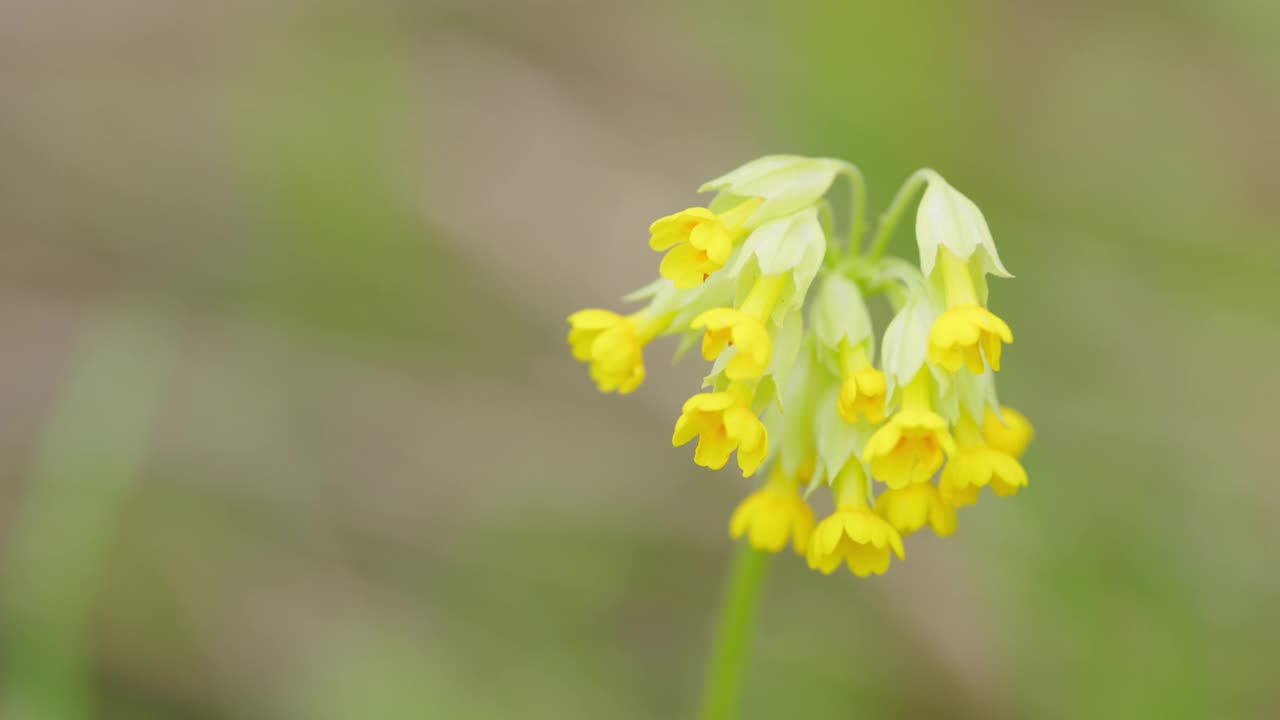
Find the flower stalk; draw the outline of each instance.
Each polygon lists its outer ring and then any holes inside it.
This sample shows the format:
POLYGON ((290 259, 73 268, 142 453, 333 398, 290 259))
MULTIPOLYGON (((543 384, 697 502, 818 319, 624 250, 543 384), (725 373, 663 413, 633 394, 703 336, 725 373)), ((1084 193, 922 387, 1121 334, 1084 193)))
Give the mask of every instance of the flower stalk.
POLYGON ((736 716, 744 672, 750 649, 753 628, 770 558, 769 553, 754 549, 748 541, 738 543, 725 587, 719 615, 719 621, 707 665, 698 720, 730 720, 736 716))
POLYGON ((876 234, 867 253, 867 257, 872 260, 880 258, 883 254, 892 235, 903 215, 909 206, 915 194, 927 184, 934 171, 926 168, 922 168, 913 173, 903 184, 893 199, 888 209, 880 217, 876 234))
POLYGON ((752 628, 770 555, 790 546, 817 572, 830 575, 843 567, 856 577, 880 575, 905 558, 904 538, 927 527, 942 537, 957 531, 957 510, 977 501, 981 494, 1009 497, 1028 485, 1020 458, 1034 432, 1025 417, 997 401, 995 378, 1014 333, 989 307, 988 276, 1010 279, 979 206, 931 169, 916 170, 899 189, 864 250, 866 185, 859 169, 843 160, 775 155, 758 158, 700 187, 717 195, 706 205, 662 218, 650 228, 652 249, 666 253, 656 282, 624 299, 649 303, 630 315, 595 308, 570 315, 569 343, 602 392, 631 393, 645 380, 644 348, 663 334, 681 336, 677 356, 701 342, 703 359, 712 364, 701 389, 683 405, 672 435, 673 447, 694 442, 693 463, 716 471, 735 457, 742 477, 763 477, 729 517, 729 535, 740 544, 726 584, 719 623, 708 661, 700 719, 729 720, 736 713, 752 628), (899 222, 915 203, 916 261, 883 255, 899 222), (849 178, 851 199, 846 226, 836 220, 828 194, 839 177, 849 178), (878 294, 888 300, 895 315, 879 333, 866 302, 878 294), (823 485, 832 496, 834 511, 819 521, 807 499, 823 485))

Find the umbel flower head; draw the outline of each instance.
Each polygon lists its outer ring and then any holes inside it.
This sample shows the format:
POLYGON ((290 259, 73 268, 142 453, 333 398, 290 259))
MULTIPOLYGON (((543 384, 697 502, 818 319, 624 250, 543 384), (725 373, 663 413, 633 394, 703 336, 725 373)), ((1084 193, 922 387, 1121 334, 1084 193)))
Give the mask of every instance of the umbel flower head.
POLYGON ((631 394, 645 381, 644 349, 662 335, 680 336, 676 357, 697 344, 709 366, 701 391, 692 394, 675 418, 672 445, 694 444, 694 463, 718 471, 734 459, 743 476, 766 478, 730 513, 729 536, 774 554, 790 545, 814 569, 828 575, 843 566, 858 577, 881 574, 906 555, 902 538, 927 528, 943 537, 957 531, 957 510, 977 501, 986 487, 996 496, 1012 496, 1029 483, 1020 460, 1034 434, 1027 417, 997 401, 995 374, 1013 335, 1008 323, 989 309, 987 275, 1009 279, 981 210, 936 172, 922 169, 909 178, 864 249, 865 190, 858 168, 841 160, 780 155, 762 157, 704 184, 699 190, 716 192, 709 203, 663 216, 650 226, 650 248, 663 253, 656 281, 625 298, 645 305, 627 315, 596 308, 570 314, 568 342, 602 393, 631 394), (882 253, 898 221, 922 188, 915 224, 918 258, 915 262, 882 253), (835 218, 828 196, 839 177, 847 177, 854 196, 849 218, 835 218), (879 333, 867 308, 867 299, 879 295, 894 309, 892 320, 879 333), (834 510, 819 522, 809 502, 814 492, 825 487, 834 510))

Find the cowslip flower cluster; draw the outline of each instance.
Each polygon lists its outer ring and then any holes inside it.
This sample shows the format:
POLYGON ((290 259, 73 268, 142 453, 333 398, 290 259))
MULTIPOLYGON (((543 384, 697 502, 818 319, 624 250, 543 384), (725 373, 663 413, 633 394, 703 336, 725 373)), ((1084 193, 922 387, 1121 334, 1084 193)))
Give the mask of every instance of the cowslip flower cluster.
POLYGON ((773 554, 789 545, 813 568, 827 575, 843 565, 859 577, 886 572, 893 557, 905 558, 903 538, 927 527, 942 537, 956 532, 958 509, 977 502, 985 487, 996 496, 1012 496, 1029 482, 1020 460, 1034 432, 1028 419, 997 400, 995 379, 1004 346, 1014 341, 1009 325, 988 308, 988 275, 1009 278, 979 207, 931 169, 916 172, 901 189, 866 250, 862 250, 865 195, 861 173, 848 162, 824 158, 767 155, 701 186, 715 194, 710 203, 657 219, 650 227, 650 247, 663 254, 658 280, 624 299, 644 305, 628 315, 592 308, 569 315, 569 344, 602 392, 632 393, 645 380, 644 348, 659 336, 679 335, 678 357, 696 345, 710 366, 701 389, 684 403, 673 427, 673 447, 694 443, 694 463, 717 471, 734 459, 743 476, 766 478, 731 514, 729 533, 773 554), (882 255, 896 222, 922 188, 915 224, 919 263, 882 255), (847 178, 854 197, 845 228, 837 232, 830 193, 839 178, 847 178), (887 302, 893 317, 878 333, 866 303, 877 296, 887 302), (830 494, 833 511, 819 522, 809 502, 821 487, 830 494))

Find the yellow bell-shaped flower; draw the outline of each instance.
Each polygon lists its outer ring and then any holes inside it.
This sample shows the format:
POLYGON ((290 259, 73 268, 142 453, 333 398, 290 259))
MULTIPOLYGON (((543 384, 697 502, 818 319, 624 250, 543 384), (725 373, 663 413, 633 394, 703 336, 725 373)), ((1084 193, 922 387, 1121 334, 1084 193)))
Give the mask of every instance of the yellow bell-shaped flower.
POLYGON ((964 366, 973 374, 981 374, 987 364, 995 371, 999 371, 1002 346, 1013 342, 1013 335, 1007 323, 979 303, 967 263, 954 255, 944 246, 938 249, 938 263, 946 291, 947 308, 935 321, 929 335, 928 357, 930 362, 950 372, 957 372, 964 366))
POLYGON ((671 280, 677 288, 686 289, 697 287, 711 274, 723 267, 731 255, 735 244, 748 233, 742 225, 755 209, 764 201, 755 197, 740 203, 722 215, 705 208, 695 207, 661 218, 650 226, 650 247, 658 251, 667 251, 658 270, 662 276, 671 280))
POLYGON ((575 359, 589 364, 591 376, 602 393, 617 392, 624 395, 634 391, 645 379, 642 349, 663 331, 671 322, 671 313, 652 317, 645 310, 626 316, 601 309, 587 309, 573 313, 568 319, 571 329, 567 337, 575 359))
POLYGON ((901 536, 897 530, 867 505, 867 479, 860 463, 855 457, 842 469, 832 486, 837 509, 817 525, 810 540, 807 556, 808 567, 829 575, 844 563, 855 576, 880 575, 887 571, 891 562, 891 555, 896 555, 901 561, 905 556, 901 536))
POLYGON ((938 488, 930 482, 912 483, 904 488, 886 490, 878 495, 875 506, 877 513, 904 536, 914 533, 928 524, 938 536, 948 536, 954 533, 956 528, 956 509, 943 498, 938 488))
POLYGON ((945 499, 957 508, 975 503, 981 488, 989 486, 997 496, 1011 496, 1028 484, 1028 475, 1021 464, 1014 456, 986 444, 981 431, 967 412, 962 412, 955 428, 960 449, 949 461, 940 478, 940 491, 945 499))
POLYGON ((768 452, 768 432, 752 410, 753 393, 748 385, 734 382, 726 391, 696 394, 686 402, 673 432, 672 444, 676 447, 686 444, 695 437, 699 438, 694 457, 695 464, 713 469, 720 469, 726 465, 730 455, 737 451, 739 466, 745 478, 751 476, 766 459, 768 452))
POLYGON ((691 322, 691 329, 705 329, 702 345, 702 356, 709 361, 714 360, 731 344, 737 352, 725 367, 725 374, 731 380, 757 379, 768 369, 772 356, 772 342, 768 329, 768 321, 789 279, 783 274, 757 279, 740 308, 716 308, 702 313, 691 322))
POLYGON ((874 425, 884 421, 887 385, 884 373, 872 366, 865 345, 851 346, 846 342, 840 346, 840 361, 843 377, 838 400, 838 406, 841 416, 850 423, 857 423, 859 415, 874 425))
POLYGON ((947 421, 932 409, 932 384, 928 368, 922 368, 915 377, 903 390, 903 407, 872 435, 863 452, 863 459, 870 467, 873 476, 894 489, 903 488, 910 484, 927 481, 942 466, 945 458, 956 453, 956 444, 948 429, 947 421))
POLYGON ((778 553, 790 539, 797 555, 804 555, 815 525, 814 513, 801 495, 800 488, 807 480, 812 471, 812 464, 795 476, 788 476, 780 463, 775 463, 765 486, 751 494, 738 505, 730 519, 730 536, 737 540, 745 535, 756 550, 778 553))

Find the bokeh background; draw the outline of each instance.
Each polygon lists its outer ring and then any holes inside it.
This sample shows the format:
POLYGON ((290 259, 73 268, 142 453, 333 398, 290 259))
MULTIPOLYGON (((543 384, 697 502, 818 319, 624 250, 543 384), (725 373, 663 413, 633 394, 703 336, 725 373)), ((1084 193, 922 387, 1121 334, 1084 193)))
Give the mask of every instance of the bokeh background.
MULTIPOLYGON (((726 518, 750 483, 699 469, 668 438, 680 402, 697 387, 699 361, 666 368, 667 343, 650 351, 650 381, 628 399, 598 395, 564 345, 564 315, 582 306, 613 306, 657 271, 645 230, 653 218, 695 203, 697 184, 761 153, 789 152, 850 158, 866 171, 875 214, 915 167, 934 166, 983 207, 1016 280, 994 285, 992 301, 1018 332, 1001 377, 1003 397, 1038 423, 1028 491, 966 511, 955 538, 912 537, 907 560, 882 578, 820 577, 786 555, 772 569, 744 699, 744 718, 1269 718, 1279 716, 1280 488, 1273 481, 1280 333, 1280 5, 1265 0, 806 2, 541 1, 178 3, 151 0, 13 0, 0 5, 0 715, 4 720, 102 718, 674 718, 691 716, 727 557, 726 518)), ((893 248, 914 256, 907 231, 893 248)))

